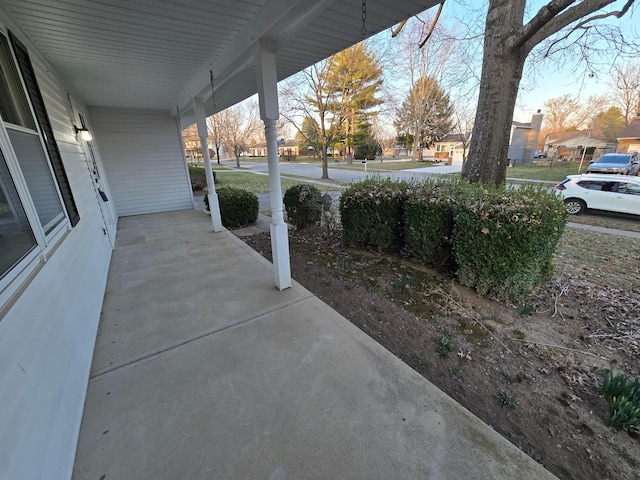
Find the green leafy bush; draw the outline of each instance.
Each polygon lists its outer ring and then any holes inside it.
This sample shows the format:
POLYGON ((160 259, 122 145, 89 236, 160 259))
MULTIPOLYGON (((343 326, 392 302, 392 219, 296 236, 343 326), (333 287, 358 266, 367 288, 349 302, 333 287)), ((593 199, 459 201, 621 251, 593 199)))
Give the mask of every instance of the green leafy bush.
POLYGON ((562 200, 557 196, 541 187, 501 188, 479 185, 469 191, 455 218, 453 237, 453 249, 459 281, 476 289, 480 294, 491 294, 503 300, 521 300, 531 293, 535 285, 549 279, 552 274, 552 257, 566 222, 566 213, 562 200))
POLYGON ((346 244, 375 247, 380 251, 388 249, 393 245, 400 246, 403 242, 403 226, 402 209, 411 184, 405 181, 394 181, 390 179, 382 179, 378 177, 372 177, 354 184, 343 192, 340 201, 340 210, 343 238, 346 244))
POLYGON ((377 155, 381 154, 381 150, 379 144, 373 140, 371 140, 366 143, 355 146, 354 159, 359 160, 363 160, 367 159, 370 160, 374 160, 377 155))
POLYGON ((640 426, 640 382, 637 380, 632 380, 627 376, 622 373, 614 376, 610 370, 605 373, 602 386, 598 392, 605 397, 609 403, 610 417, 610 423, 613 428, 628 430, 632 428, 640 426))
MULTIPOLYGON (((191 182, 192 190, 196 191, 205 189, 207 185, 206 180, 206 173, 204 167, 192 166, 191 164, 188 168, 189 173, 191 182)), ((217 172, 213 171, 213 175, 214 183, 217 184, 216 173, 217 172)))
POLYGON ((464 203, 465 194, 471 188, 467 183, 460 181, 427 181, 415 186, 409 194, 404 204, 403 214, 405 242, 413 258, 427 264, 444 264, 452 255, 452 237, 454 225, 454 218, 460 205, 464 203))
POLYGON ((319 223, 321 218, 322 208, 322 199, 320 191, 314 186, 309 184, 295 185, 286 190, 283 201, 287 214, 289 222, 293 224, 298 230, 301 230, 310 227, 319 223))
MULTIPOLYGON (((220 208, 221 219, 224 226, 228 228, 236 228, 254 224, 257 220, 259 211, 259 204, 258 197, 253 193, 248 191, 226 186, 216 189, 220 208)), ((208 197, 205 193, 204 199, 206 207, 209 211, 208 197)))

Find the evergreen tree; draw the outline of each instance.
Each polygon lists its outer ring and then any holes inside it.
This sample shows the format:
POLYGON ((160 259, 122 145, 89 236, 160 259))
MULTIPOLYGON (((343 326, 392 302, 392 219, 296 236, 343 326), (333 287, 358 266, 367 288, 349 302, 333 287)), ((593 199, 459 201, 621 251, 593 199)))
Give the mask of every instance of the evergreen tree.
MULTIPOLYGON (((372 110, 383 102, 375 96, 382 86, 382 66, 373 52, 369 51, 364 43, 360 43, 342 51, 331 57, 328 72, 328 82, 335 91, 336 103, 332 106, 335 112, 340 111, 344 119, 342 135, 345 149, 348 155, 352 149, 356 144, 353 139, 360 122, 367 122, 368 118, 373 114, 372 110)), ((351 160, 351 155, 347 156, 351 160)))
POLYGON ((601 112, 596 115, 594 125, 593 135, 599 137, 603 138, 612 143, 616 143, 618 134, 625 128, 625 118, 620 107, 613 106, 601 112))
POLYGON ((281 114, 311 146, 317 145, 316 152, 320 156, 322 169, 322 179, 328 179, 328 169, 327 150, 332 147, 344 146, 348 149, 352 145, 350 141, 354 130, 352 124, 358 116, 371 114, 370 110, 381 102, 374 96, 380 86, 382 70, 374 54, 370 53, 364 45, 357 45, 344 52, 339 53, 313 66, 286 82, 281 90, 282 107, 281 114))
MULTIPOLYGON (((421 77, 415 84, 397 112, 395 125, 397 130, 418 139, 420 146, 428 148, 451 131, 453 124, 452 118, 453 108, 448 94, 441 89, 436 80, 430 77, 421 77)), ((422 160, 422 148, 419 148, 419 160, 422 160)))

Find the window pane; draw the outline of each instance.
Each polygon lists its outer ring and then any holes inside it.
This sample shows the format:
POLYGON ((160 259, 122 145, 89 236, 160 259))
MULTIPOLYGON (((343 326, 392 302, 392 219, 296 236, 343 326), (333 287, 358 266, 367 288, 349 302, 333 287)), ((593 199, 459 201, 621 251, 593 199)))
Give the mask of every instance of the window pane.
POLYGON ((28 253, 36 246, 36 242, 6 164, 5 158, 0 151, 0 275, 0 279, 28 253))
POLYGON ((35 130, 35 125, 33 118, 29 109, 27 100, 21 85, 17 71, 11 55, 8 43, 5 37, 0 34, 0 113, 4 121, 35 130))
POLYGON ((49 168, 47 159, 45 155, 38 135, 7 128, 12 145, 28 187, 42 226, 46 235, 64 219, 63 209, 49 168))

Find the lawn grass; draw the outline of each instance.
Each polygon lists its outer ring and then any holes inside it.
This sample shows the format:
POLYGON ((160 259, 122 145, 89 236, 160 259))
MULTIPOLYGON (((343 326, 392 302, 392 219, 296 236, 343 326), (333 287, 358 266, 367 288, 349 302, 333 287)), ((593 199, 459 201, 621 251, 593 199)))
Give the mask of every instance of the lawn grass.
POLYGON ((573 228, 566 228, 557 247, 554 259, 556 271, 578 278, 583 278, 598 285, 605 285, 626 288, 640 288, 640 278, 637 274, 637 265, 630 265, 630 259, 640 258, 640 239, 619 236, 573 228))
MULTIPOLYGON (((405 160, 391 159, 384 159, 381 163, 380 159, 367 161, 367 172, 384 172, 420 168, 427 168, 440 165, 440 163, 428 162, 413 162, 409 159, 405 160)), ((343 169, 361 171, 365 171, 365 164, 360 160, 353 160, 352 165, 341 161, 338 163, 330 159, 328 167, 334 169, 343 169)))
MULTIPOLYGON (((267 174, 258 174, 250 172, 236 171, 226 171, 221 172, 217 172, 217 188, 229 186, 257 193, 265 193, 269 192, 269 178, 267 174)), ((283 192, 292 186, 304 183, 310 183, 303 178, 295 179, 281 177, 281 184, 283 192)), ((318 184, 318 190, 339 190, 339 187, 325 187, 318 184)))
MULTIPOLYGON (((326 191, 342 191, 351 184, 344 182, 332 179, 319 179, 316 181, 322 182, 322 184, 316 184, 316 186, 319 190, 326 191), (327 184, 332 184, 333 186, 325 185, 327 184)), ((312 183, 309 178, 309 177, 287 173, 288 174, 281 174, 281 179, 299 180, 301 184, 302 183, 312 183)))
POLYGON ((580 215, 570 215, 567 221, 581 224, 629 231, 640 233, 640 215, 631 215, 609 212, 593 210, 588 210, 587 212, 580 215))
MULTIPOLYGON (((578 173, 579 162, 561 162, 557 161, 552 164, 548 161, 533 164, 519 165, 508 168, 506 174, 507 178, 517 178, 558 182, 562 181, 569 175, 574 175, 578 173)), ((582 174, 589 163, 585 162, 582 167, 582 174)))

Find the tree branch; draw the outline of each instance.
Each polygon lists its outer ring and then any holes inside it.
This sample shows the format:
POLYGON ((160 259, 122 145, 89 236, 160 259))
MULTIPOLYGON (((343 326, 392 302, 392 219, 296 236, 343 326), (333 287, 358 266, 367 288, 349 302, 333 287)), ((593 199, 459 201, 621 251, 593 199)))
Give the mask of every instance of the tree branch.
POLYGON ((585 19, 572 28, 571 32, 584 27, 591 22, 614 16, 620 19, 630 8, 636 0, 628 0, 622 9, 618 11, 607 12, 586 18, 589 15, 615 2, 617 0, 584 0, 570 8, 567 8, 576 0, 553 0, 540 9, 536 15, 524 26, 521 32, 511 43, 511 48, 524 48, 527 52, 544 40, 548 38, 567 26, 583 18, 585 19))
POLYGON ((521 34, 514 39, 512 46, 518 48, 524 46, 536 33, 547 25, 554 17, 574 3, 574 0, 552 0, 550 3, 542 7, 537 13, 523 28, 521 34))

